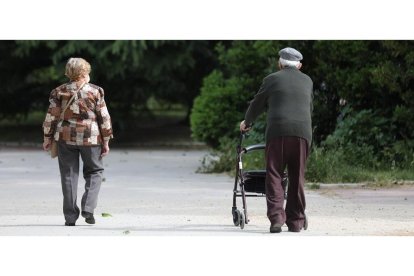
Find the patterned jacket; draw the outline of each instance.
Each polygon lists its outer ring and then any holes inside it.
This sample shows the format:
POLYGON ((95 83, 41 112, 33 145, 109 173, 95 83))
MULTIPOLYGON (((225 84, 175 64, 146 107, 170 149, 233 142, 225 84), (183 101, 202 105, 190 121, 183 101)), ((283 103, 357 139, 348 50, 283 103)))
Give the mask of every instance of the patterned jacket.
POLYGON ((53 89, 50 95, 50 104, 43 126, 44 136, 50 138, 53 136, 56 141, 65 141, 67 144, 85 146, 98 145, 102 144, 102 140, 108 140, 114 137, 111 124, 111 120, 104 98, 104 90, 100 87, 93 84, 87 83, 80 89, 69 107, 65 111, 63 120, 60 119, 60 114, 78 88, 75 82, 70 82, 53 89))

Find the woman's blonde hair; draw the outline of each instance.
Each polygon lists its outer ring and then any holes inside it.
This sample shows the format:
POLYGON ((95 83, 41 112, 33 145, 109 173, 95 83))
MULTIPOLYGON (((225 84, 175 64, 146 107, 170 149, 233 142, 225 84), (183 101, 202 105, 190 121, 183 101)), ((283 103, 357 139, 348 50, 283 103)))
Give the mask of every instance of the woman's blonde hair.
POLYGON ((85 60, 82 58, 69 58, 69 59, 66 65, 65 75, 71 80, 78 80, 82 75, 89 74, 91 71, 91 67, 89 63, 85 60))

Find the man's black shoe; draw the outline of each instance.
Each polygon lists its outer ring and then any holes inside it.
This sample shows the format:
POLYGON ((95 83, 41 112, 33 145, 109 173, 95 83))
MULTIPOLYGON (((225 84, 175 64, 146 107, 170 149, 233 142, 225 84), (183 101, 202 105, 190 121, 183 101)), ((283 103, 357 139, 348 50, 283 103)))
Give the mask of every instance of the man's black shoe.
POLYGON ((282 230, 282 228, 281 228, 283 224, 279 223, 274 223, 276 224, 272 224, 270 227, 270 233, 280 233, 282 230))
POLYGON ((85 222, 89 224, 95 224, 95 220, 93 214, 85 211, 82 211, 81 215, 85 218, 85 222))
POLYGON ((288 231, 291 232, 301 232, 301 228, 297 229, 293 228, 288 228, 288 231))
POLYGON ((65 226, 75 226, 75 223, 73 223, 65 222, 65 226))

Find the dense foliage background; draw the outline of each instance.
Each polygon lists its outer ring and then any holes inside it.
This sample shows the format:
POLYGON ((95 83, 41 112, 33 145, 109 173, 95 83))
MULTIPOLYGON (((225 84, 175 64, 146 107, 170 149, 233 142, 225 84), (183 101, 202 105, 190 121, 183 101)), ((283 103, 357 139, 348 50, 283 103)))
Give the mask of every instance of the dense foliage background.
MULTIPOLYGON (((217 154, 217 160, 209 164, 207 171, 230 171, 234 165, 234 149, 239 135, 238 127, 250 102, 266 75, 277 70, 278 51, 285 46, 296 47, 304 56, 302 71, 314 80, 314 112, 313 116, 314 142, 306 177, 312 181, 348 181, 377 180, 383 171, 388 173, 388 178, 413 178, 414 158, 414 41, 186 41, 0 41, 0 122, 27 121, 37 112, 43 116, 48 104, 47 99, 51 89, 66 81, 64 69, 67 58, 75 56, 83 57, 92 64, 91 81, 105 88, 107 100, 117 133, 121 133, 134 124, 151 123, 151 116, 158 108, 164 112, 178 110, 184 114, 181 123, 190 125, 193 138, 208 143, 217 154)), ((256 122, 246 143, 264 143, 265 115, 256 122)), ((263 165, 263 158, 254 158, 248 162, 263 165)))
MULTIPOLYGON (((412 96, 414 88, 414 43, 409 41, 235 41, 229 46, 217 45, 220 65, 204 79, 200 94, 195 100, 191 118, 191 125, 194 137, 202 140, 214 147, 221 158, 213 164, 212 170, 230 170, 235 165, 230 161, 229 145, 235 145, 239 136, 238 125, 243 118, 249 102, 258 89, 263 78, 276 69, 278 50, 288 45, 300 50, 304 56, 302 71, 311 76, 314 82, 314 112, 313 116, 314 140, 313 151, 308 165, 307 179, 315 181, 348 181, 377 180, 378 171, 390 171, 403 178, 409 177, 406 172, 414 169, 414 100, 412 96)), ((264 115, 256 124, 248 143, 263 143, 264 137, 265 120, 264 115)))
POLYGON ((198 94, 202 79, 207 74, 216 66, 216 55, 214 51, 215 41, 0 41, 0 69, 2 73, 0 77, 0 119, 7 117, 14 118, 21 115, 25 116, 35 110, 44 110, 48 104, 47 99, 51 89, 68 80, 64 75, 65 65, 69 57, 77 56, 85 58, 92 65, 91 81, 103 87, 107 91, 106 96, 116 122, 139 118, 142 113, 148 112, 147 100, 153 97, 167 104, 179 104, 189 111, 194 98, 198 94))

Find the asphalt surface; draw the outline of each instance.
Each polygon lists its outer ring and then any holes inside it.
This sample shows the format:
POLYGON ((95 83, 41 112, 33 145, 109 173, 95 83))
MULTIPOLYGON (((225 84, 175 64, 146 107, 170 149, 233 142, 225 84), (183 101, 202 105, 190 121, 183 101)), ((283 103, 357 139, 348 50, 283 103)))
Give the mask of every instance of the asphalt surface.
MULTIPOLYGON (((105 171, 98 204, 95 211, 96 225, 88 225, 79 217, 76 227, 65 227, 62 209, 62 197, 57 160, 51 158, 44 152, 39 149, 0 149, 0 235, 27 236, 99 236, 140 235, 165 236, 264 235, 295 236, 346 236, 351 235, 414 236, 414 187, 410 185, 379 189, 367 188, 337 188, 313 190, 306 189, 308 225, 308 230, 297 233, 287 232, 287 227, 283 226, 281 234, 270 234, 264 197, 246 199, 250 221, 243 230, 233 225, 231 212, 232 200, 233 178, 225 174, 201 174, 196 172, 206 151, 178 149, 170 150, 157 149, 127 150, 112 150, 104 160, 105 171), (103 218, 102 212, 110 215, 103 218)), ((78 205, 82 194, 84 182, 80 176, 78 194, 78 205)))

